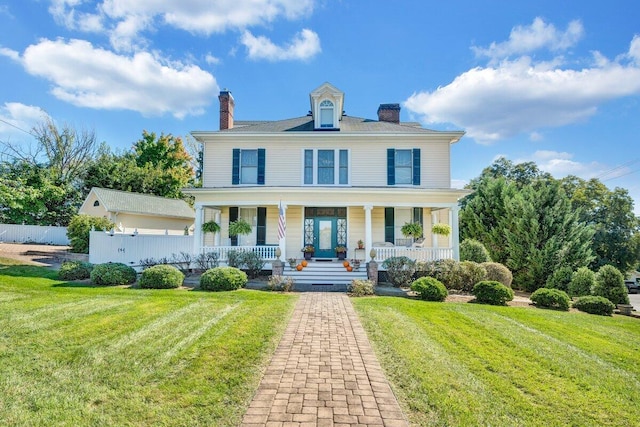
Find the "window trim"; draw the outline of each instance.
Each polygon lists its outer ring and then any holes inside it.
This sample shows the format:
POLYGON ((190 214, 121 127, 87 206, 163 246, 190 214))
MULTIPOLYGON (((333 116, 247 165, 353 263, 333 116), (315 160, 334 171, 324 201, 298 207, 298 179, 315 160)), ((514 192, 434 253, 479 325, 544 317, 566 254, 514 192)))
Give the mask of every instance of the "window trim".
POLYGON ((421 185, 421 148, 387 148, 387 186, 395 186, 402 187, 417 186, 421 185), (397 183, 396 178, 396 151, 411 151, 411 183, 397 183))
POLYGON ((266 167, 266 150, 263 148, 234 148, 232 151, 232 185, 237 186, 246 186, 265 185, 266 167), (242 183, 242 151, 257 151, 256 183, 242 183))
POLYGON ((319 128, 324 129, 329 129, 336 128, 335 121, 335 103, 328 99, 323 99, 319 104, 319 128), (330 123, 325 124, 323 121, 323 111, 329 111, 331 120, 330 123), (331 105, 322 105, 326 103, 331 105))
POLYGON ((301 186, 320 186, 343 187, 351 186, 351 150, 343 148, 302 148, 302 155, 301 186), (318 151, 333 151, 334 155, 334 165, 333 163, 334 180, 334 184, 322 184, 318 183, 318 151), (305 174, 307 170, 306 160, 307 152, 312 151, 312 167, 311 172, 312 182, 308 184, 305 180, 305 174), (347 183, 340 183, 340 171, 346 167, 347 183), (340 159, 340 154, 342 151, 347 152, 346 166, 341 166, 340 159))

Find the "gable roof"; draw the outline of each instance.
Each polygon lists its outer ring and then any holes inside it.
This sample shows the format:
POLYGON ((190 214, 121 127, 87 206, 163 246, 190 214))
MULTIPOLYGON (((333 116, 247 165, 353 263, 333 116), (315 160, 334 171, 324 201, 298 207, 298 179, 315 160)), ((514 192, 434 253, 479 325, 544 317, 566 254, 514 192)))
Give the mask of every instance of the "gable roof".
MULTIPOLYGON (((273 121, 236 121, 233 128, 219 131, 222 133, 240 133, 244 132, 253 133, 302 132, 322 132, 314 128, 314 121, 312 116, 304 116, 302 117, 273 121)), ((420 127, 417 123, 411 122, 401 123, 395 123, 355 117, 344 115, 340 123, 340 130, 335 132, 345 133, 346 132, 357 133, 361 132, 378 133, 412 133, 416 134, 435 133, 439 132, 420 127)))
POLYGON ((96 196, 101 205, 109 212, 115 212, 142 215, 148 215, 177 218, 195 219, 195 212, 184 200, 167 198, 151 195, 108 189, 93 187, 84 203, 86 203, 92 192, 96 196))

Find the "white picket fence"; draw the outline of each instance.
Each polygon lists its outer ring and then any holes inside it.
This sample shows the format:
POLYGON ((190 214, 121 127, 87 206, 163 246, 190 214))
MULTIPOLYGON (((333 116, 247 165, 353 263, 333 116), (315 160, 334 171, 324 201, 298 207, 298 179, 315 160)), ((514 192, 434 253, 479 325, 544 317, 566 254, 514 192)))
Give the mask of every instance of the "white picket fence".
POLYGON ((101 231, 91 231, 90 236, 89 263, 100 264, 110 262, 117 262, 132 266, 139 266, 141 260, 151 258, 157 259, 165 257, 169 258, 174 254, 178 255, 182 252, 192 254, 194 245, 193 236, 159 235, 133 235, 117 233, 112 235, 101 231))
POLYGON ((11 243, 31 243, 57 245, 65 246, 69 245, 69 240, 66 234, 68 228, 64 227, 48 226, 26 225, 4 224, 0 224, 0 242, 11 243))

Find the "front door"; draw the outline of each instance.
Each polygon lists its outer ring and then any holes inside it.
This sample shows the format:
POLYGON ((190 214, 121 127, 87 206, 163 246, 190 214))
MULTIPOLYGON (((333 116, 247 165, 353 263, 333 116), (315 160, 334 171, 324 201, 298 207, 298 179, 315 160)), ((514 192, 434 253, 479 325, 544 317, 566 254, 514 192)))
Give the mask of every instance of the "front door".
POLYGON ((337 245, 337 234, 336 232, 337 218, 333 217, 316 217, 314 220, 314 235, 315 257, 320 258, 331 258, 335 257, 335 248, 337 245))

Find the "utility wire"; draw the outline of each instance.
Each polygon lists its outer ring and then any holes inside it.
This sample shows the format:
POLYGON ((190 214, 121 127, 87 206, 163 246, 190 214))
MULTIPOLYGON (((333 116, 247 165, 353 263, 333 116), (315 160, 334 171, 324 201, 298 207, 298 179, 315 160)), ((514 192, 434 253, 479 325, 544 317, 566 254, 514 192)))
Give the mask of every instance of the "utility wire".
MULTIPOLYGON (((633 159, 603 172, 596 176, 597 179, 600 179, 612 174, 613 173, 619 170, 632 165, 636 163, 640 162, 640 159, 633 159)), ((605 180, 617 178, 619 176, 613 176, 615 177, 606 178, 605 180)))
POLYGON ((36 135, 29 131, 27 131, 5 120, 1 118, 0 117, 0 122, 4 123, 8 125, 25 133, 35 137, 36 135))

